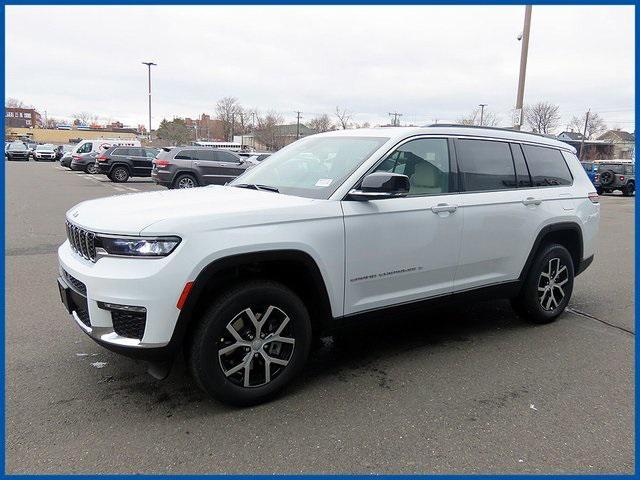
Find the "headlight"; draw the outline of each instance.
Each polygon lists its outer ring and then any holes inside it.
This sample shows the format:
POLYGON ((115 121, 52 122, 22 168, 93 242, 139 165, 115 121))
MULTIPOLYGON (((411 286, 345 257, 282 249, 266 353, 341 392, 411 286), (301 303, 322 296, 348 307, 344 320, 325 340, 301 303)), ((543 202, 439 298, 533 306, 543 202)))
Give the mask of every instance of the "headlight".
POLYGON ((169 255, 177 246, 181 240, 179 237, 155 237, 151 238, 137 237, 122 238, 101 236, 96 236, 96 251, 100 248, 110 255, 146 257, 161 257, 169 255))

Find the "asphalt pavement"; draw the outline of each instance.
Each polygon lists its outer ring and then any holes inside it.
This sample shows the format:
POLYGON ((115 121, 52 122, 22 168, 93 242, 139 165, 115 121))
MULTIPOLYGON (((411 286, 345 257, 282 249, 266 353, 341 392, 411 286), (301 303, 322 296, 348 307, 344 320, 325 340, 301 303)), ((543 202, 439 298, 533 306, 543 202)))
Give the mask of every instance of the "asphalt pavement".
POLYGON ((178 363, 167 380, 158 382, 145 373, 145 365, 106 351, 87 338, 65 312, 58 295, 56 248, 65 240, 64 213, 81 200, 160 189, 146 179, 134 179, 125 184, 114 184, 106 178, 68 171, 54 164, 6 162, 6 319, 6 473, 618 473, 634 472, 634 240, 634 198, 603 196, 599 247, 592 267, 577 279, 569 311, 551 325, 533 326, 518 320, 506 302, 489 302, 429 311, 413 317, 392 318, 371 328, 321 340, 301 378, 282 397, 262 406, 242 409, 227 407, 204 396, 178 363))

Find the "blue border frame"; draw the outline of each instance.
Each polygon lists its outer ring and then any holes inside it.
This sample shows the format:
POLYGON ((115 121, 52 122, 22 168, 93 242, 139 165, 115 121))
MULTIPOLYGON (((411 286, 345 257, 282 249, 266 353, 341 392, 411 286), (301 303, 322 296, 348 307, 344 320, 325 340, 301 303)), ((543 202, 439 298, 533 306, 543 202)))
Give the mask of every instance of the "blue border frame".
MULTIPOLYGON (((494 0, 489 3, 482 2, 446 0, 435 1, 423 0, 401 0, 397 3, 386 0, 349 0, 345 1, 333 0, 266 0, 228 1, 191 0, 181 3, 171 0, 108 0, 104 1, 88 0, 63 0, 57 1, 35 0, 2 0, 0 23, 2 27, 1 45, 2 75, 0 82, 6 100, 5 81, 6 75, 5 52, 5 5, 115 5, 424 5, 524 5, 528 4, 541 5, 635 5, 635 100, 636 104, 635 115, 636 126, 638 121, 638 62, 640 55, 637 29, 639 24, 640 14, 639 1, 626 0, 611 2, 592 0, 581 1, 575 0, 562 1, 540 0, 533 2, 501 0, 494 0)), ((640 365, 640 358, 637 353, 638 345, 636 334, 634 337, 635 370, 634 374, 635 424, 635 446, 634 473, 630 475, 557 475, 549 474, 455 475, 379 475, 385 478, 402 480, 408 477, 428 477, 445 476, 449 479, 462 479, 470 477, 485 479, 500 477, 502 479, 520 479, 546 477, 561 479, 575 479, 585 477, 590 479, 627 478, 639 478, 637 465, 639 413, 638 408, 638 384, 640 365)), ((6 427, 5 378, 6 360, 5 356, 6 322, 0 332, 0 350, 2 354, 2 372, 0 376, 0 400, 4 408, 1 417, 1 438, 0 449, 2 457, 2 478, 7 477, 13 479, 45 479, 65 477, 105 479, 116 479, 130 474, 92 475, 10 475, 6 473, 6 427)), ((193 479, 199 478, 218 477, 256 479, 273 479, 273 475, 145 475, 147 477, 193 479)), ((6 227, 5 220, 5 168, 0 169, 0 192, 3 202, 3 207, 0 212, 0 222, 2 226, 3 234, 0 238, 0 247, 4 252, 6 227)), ((290 479, 313 480, 326 478, 328 476, 339 478, 367 478, 372 475, 353 475, 282 475, 290 479)), ((635 301, 634 322, 636 333, 638 324, 638 305, 640 294, 637 287, 640 259, 635 255, 634 296, 635 301)), ((635 199, 635 254, 640 244, 640 213, 638 209, 640 202, 636 194, 635 199)), ((3 254, 1 264, 2 275, 0 281, 2 292, 6 295, 5 285, 6 271, 6 259, 3 254)), ((6 313, 4 296, 0 300, 0 311, 4 320, 6 313)), ((3 114, 1 122, 3 133, 5 116, 3 114)), ((636 153, 639 142, 636 136, 636 153)))

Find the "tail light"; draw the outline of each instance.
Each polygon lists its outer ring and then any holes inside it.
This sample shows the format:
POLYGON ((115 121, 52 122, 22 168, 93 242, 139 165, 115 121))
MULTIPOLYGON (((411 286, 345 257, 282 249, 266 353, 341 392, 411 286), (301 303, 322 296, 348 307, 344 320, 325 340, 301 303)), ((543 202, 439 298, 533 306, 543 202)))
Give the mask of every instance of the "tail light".
POLYGON ((593 203, 596 204, 600 203, 599 202, 599 197, 597 193, 595 192, 589 192, 588 195, 589 200, 593 203))
POLYGON ((156 159, 152 162, 158 167, 165 167, 171 164, 172 163, 168 160, 160 159, 156 159))
POLYGON ((625 177, 623 176, 619 176, 620 181, 624 181, 625 179, 625 177))
POLYGON ((101 155, 96 158, 97 161, 107 161, 108 159, 109 158, 103 155, 101 155))
POLYGON ((74 155, 76 154, 72 155, 72 158, 75 160, 77 160, 81 158, 81 156, 79 155, 74 155))
POLYGON ((596 174, 594 178, 597 182, 599 179, 599 174, 596 174))

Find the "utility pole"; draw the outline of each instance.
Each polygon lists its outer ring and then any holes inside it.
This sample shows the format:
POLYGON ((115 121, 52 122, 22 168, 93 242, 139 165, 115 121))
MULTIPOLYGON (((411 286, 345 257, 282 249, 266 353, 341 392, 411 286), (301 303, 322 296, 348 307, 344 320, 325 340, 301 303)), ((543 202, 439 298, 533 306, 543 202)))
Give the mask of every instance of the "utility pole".
POLYGON ((387 114, 391 117, 393 117, 392 124, 394 126, 399 126, 399 122, 398 118, 402 116, 404 114, 396 112, 391 113, 391 112, 387 114))
POLYGON ((148 69, 148 105, 149 123, 149 127, 148 138, 150 142, 151 140, 151 68, 152 66, 156 66, 158 65, 152 62, 143 62, 141 63, 147 65, 148 69))
POLYGON ((488 105, 486 104, 479 104, 479 105, 481 109, 480 126, 483 126, 484 111, 484 107, 488 105))
POLYGON ((297 117, 296 137, 296 139, 297 141, 300 137, 300 121, 302 112, 300 111, 296 111, 297 117))
POLYGON ((520 65, 519 78, 515 113, 514 118, 515 121, 517 116, 519 116, 517 123, 514 121, 514 129, 520 130, 524 119, 523 106, 524 92, 529 41, 530 33, 532 6, 526 4, 525 11, 524 24, 521 41, 522 41, 520 65))
POLYGON ((586 112, 584 128, 583 132, 583 136, 581 140, 579 155, 579 159, 582 160, 583 147, 586 136, 586 134, 590 113, 590 109, 586 112))

